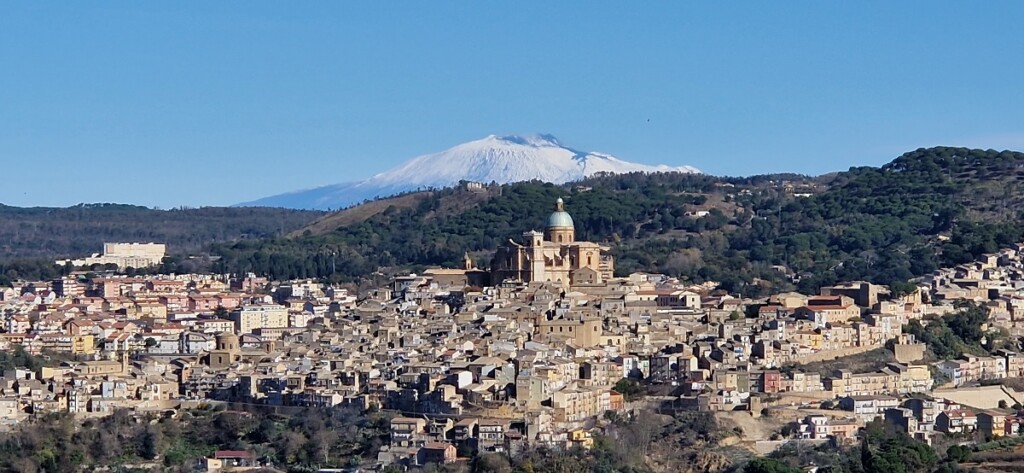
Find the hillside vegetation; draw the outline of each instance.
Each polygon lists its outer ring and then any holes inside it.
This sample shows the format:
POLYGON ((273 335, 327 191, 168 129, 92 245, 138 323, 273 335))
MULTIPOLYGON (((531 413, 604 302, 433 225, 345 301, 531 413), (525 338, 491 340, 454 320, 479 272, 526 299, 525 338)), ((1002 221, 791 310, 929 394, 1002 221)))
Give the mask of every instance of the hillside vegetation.
POLYGON ((941 266, 968 262, 978 255, 1020 240, 1024 234, 1019 208, 1024 198, 1024 153, 941 147, 912 151, 881 167, 858 167, 817 180, 793 175, 732 178, 677 174, 635 174, 602 176, 563 186, 535 182, 519 183, 487 189, 486 197, 469 205, 452 205, 474 198, 469 190, 450 189, 417 195, 414 204, 389 205, 361 219, 353 219, 327 233, 322 227, 287 238, 219 245, 213 250, 224 257, 223 269, 264 273, 276 277, 358 277, 385 268, 460 264, 466 251, 477 256, 485 264, 491 249, 529 229, 541 229, 555 199, 562 196, 575 221, 578 239, 602 242, 612 246, 621 275, 638 270, 659 271, 697 281, 718 280, 728 289, 751 295, 794 285, 789 281, 798 279, 797 288, 808 292, 839 280, 868 280, 880 283, 901 282, 941 266), (699 218, 686 215, 695 209, 711 212, 699 218), (332 273, 332 257, 338 263, 332 273))
MULTIPOLYGON (((363 412, 350 408, 308 409, 277 415, 252 405, 252 412, 229 411, 219 407, 180 410, 175 416, 135 415, 122 408, 103 418, 81 420, 65 413, 51 414, 0 433, 0 471, 54 473, 92 471, 128 472, 132 471, 195 472, 197 463, 219 449, 252 452, 260 462, 276 466, 257 471, 311 472, 331 468, 343 471, 368 471, 361 468, 374 465, 381 446, 387 443, 391 413, 376 411, 363 412)), ((710 413, 680 412, 672 417, 643 412, 631 418, 618 415, 602 434, 597 434, 591 450, 573 449, 557 451, 531 448, 511 456, 461 449, 460 455, 470 456, 468 463, 408 470, 394 465, 382 471, 493 472, 623 472, 652 473, 688 471, 722 471, 735 460, 725 455, 719 442, 729 434, 710 413)))
POLYGON ((173 416, 135 415, 125 409, 116 410, 109 416, 82 420, 66 413, 50 414, 0 433, 0 470, 14 472, 44 472, 51 473, 93 471, 129 472, 134 471, 195 472, 197 462, 219 450, 245 450, 253 453, 265 462, 290 466, 289 471, 309 472, 326 467, 340 468, 359 464, 363 457, 373 458, 387 438, 388 418, 380 413, 362 413, 353 409, 339 407, 295 412, 289 415, 276 415, 264 412, 248 413, 208 407, 199 409, 181 410, 173 416))

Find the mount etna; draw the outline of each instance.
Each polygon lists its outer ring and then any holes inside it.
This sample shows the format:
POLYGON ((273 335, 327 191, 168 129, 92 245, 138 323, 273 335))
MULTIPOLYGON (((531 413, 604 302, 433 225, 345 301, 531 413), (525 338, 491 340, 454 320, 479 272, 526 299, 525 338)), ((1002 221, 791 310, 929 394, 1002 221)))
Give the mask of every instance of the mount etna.
POLYGON ((345 208, 365 201, 412 191, 450 187, 462 181, 503 184, 536 180, 558 184, 575 181, 603 173, 622 174, 637 172, 663 172, 696 173, 701 172, 692 166, 648 165, 628 162, 604 153, 580 151, 564 146, 552 135, 490 136, 455 146, 444 151, 415 157, 397 167, 360 181, 348 182, 271 196, 238 205, 322 210, 345 208))

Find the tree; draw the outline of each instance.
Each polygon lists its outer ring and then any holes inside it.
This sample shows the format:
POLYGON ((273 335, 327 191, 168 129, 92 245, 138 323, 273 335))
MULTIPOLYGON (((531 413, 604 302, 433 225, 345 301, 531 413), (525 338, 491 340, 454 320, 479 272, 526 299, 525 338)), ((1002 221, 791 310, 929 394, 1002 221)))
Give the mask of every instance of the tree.
POLYGON ((775 458, 761 457, 763 458, 757 458, 748 463, 743 469, 743 473, 799 473, 802 471, 792 467, 775 458))
POLYGON ((281 461, 287 464, 292 463, 297 463, 301 460, 300 455, 307 440, 305 436, 299 432, 290 431, 284 433, 281 442, 281 447, 280 451, 281 461))
POLYGON ((311 458, 321 458, 324 463, 328 462, 330 458, 329 456, 330 450, 337 438, 337 434, 333 430, 321 429, 312 433, 307 444, 311 458))
POLYGON ((0 369, 6 370, 18 368, 23 368, 34 371, 38 370, 44 364, 42 359, 31 354, 26 351, 23 346, 19 344, 14 346, 12 352, 0 352, 0 369))
POLYGON ((152 337, 147 337, 145 340, 145 347, 147 348, 151 348, 157 346, 159 342, 154 338, 152 337))
POLYGON ((615 384, 613 388, 615 392, 621 393, 626 401, 631 401, 639 399, 643 397, 643 388, 636 379, 628 378, 623 378, 615 384))
POLYGON ((948 460, 954 462, 963 463, 969 460, 972 454, 972 451, 970 447, 961 445, 953 445, 948 448, 946 454, 948 460))
POLYGON ((987 353, 980 341, 988 334, 982 329, 988 320, 988 315, 985 308, 972 303, 961 306, 958 312, 935 318, 926 321, 926 325, 917 320, 911 321, 906 327, 906 331, 914 335, 918 340, 922 342, 938 357, 946 359, 956 358, 966 352, 981 353, 987 353))
POLYGON ((891 295, 895 298, 900 298, 914 293, 918 291, 917 285, 906 281, 896 281, 892 283, 891 282, 890 287, 891 295))
POLYGON ((650 411, 645 409, 638 412, 637 416, 627 425, 624 434, 624 444, 636 449, 632 452, 635 456, 638 462, 642 462, 647 455, 649 447, 652 442, 663 430, 661 423, 657 418, 655 414, 650 411))
POLYGON ((938 457, 934 450, 929 445, 916 441, 903 432, 897 431, 891 426, 877 419, 866 425, 864 439, 862 443, 861 459, 864 470, 868 472, 897 472, 914 473, 931 471, 938 462, 938 457))
POLYGON ((512 467, 507 457, 498 453, 483 453, 475 457, 472 462, 471 468, 471 472, 476 473, 508 473, 512 472, 512 467))
POLYGON ((161 448, 160 443, 161 445, 162 436, 161 431, 153 426, 146 427, 146 429, 142 437, 139 452, 142 457, 148 460, 152 460, 158 457, 161 448))

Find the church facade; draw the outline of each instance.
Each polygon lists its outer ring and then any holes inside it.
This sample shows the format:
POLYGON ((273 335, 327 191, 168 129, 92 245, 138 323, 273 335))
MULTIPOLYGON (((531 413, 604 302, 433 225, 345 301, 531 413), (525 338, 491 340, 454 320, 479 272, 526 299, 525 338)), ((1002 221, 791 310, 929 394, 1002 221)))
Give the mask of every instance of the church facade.
POLYGON ((511 240, 508 244, 498 249, 491 264, 492 282, 496 284, 506 280, 515 280, 527 283, 536 282, 552 282, 567 288, 574 284, 597 284, 612 278, 614 271, 614 259, 608 252, 611 248, 592 242, 576 241, 574 223, 571 217, 564 209, 564 202, 560 197, 556 202, 555 211, 548 217, 545 232, 529 231, 524 233, 522 244, 511 240))

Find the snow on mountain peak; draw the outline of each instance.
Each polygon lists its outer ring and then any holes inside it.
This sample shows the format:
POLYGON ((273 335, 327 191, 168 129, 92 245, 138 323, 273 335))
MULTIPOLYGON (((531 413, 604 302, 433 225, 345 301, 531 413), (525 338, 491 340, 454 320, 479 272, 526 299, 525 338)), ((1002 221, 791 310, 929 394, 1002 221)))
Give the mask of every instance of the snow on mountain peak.
POLYGON ((689 166, 671 167, 663 165, 655 166, 627 162, 606 154, 577 151, 564 146, 551 134, 529 134, 500 136, 494 135, 461 144, 440 152, 418 156, 394 168, 362 181, 328 186, 269 197, 240 205, 251 206, 275 206, 291 208, 336 209, 346 207, 370 199, 426 188, 441 188, 455 185, 462 181, 503 184, 522 181, 535 180, 557 183, 576 181, 597 173, 668 172, 699 173, 697 169, 689 166))

